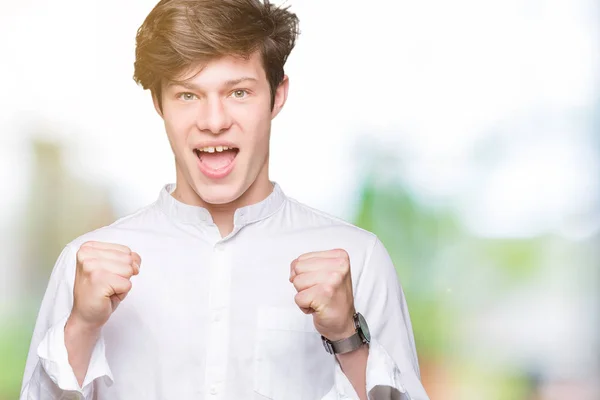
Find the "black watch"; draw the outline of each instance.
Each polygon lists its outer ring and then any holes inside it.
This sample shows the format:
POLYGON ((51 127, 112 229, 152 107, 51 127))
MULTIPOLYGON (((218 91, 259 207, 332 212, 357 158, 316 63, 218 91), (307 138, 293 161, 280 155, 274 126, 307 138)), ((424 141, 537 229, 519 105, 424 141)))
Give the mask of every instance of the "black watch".
POLYGON ((356 330, 355 334, 347 338, 336 341, 331 341, 323 336, 321 336, 324 348, 329 354, 344 354, 356 350, 364 344, 368 344, 370 342, 371 338, 367 323, 361 313, 355 313, 353 317, 354 325, 356 330))

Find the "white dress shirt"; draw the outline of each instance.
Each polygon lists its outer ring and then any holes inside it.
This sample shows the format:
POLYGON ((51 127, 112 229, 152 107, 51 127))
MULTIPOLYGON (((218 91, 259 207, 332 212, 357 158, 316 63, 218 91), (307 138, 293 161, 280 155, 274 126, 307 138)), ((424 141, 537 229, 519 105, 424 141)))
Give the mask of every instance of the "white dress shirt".
POLYGON ((233 232, 223 239, 206 208, 182 204, 171 196, 174 185, 166 185, 154 203, 109 225, 83 235, 67 245, 56 262, 38 316, 25 369, 21 399, 93 399, 104 400, 241 399, 310 400, 358 399, 335 357, 325 351, 311 315, 305 315, 294 302, 296 291, 288 279, 291 261, 305 252, 343 248, 349 253, 356 310, 364 315, 372 335, 367 365, 367 390, 372 399, 428 399, 421 383, 411 324, 404 296, 388 253, 375 235, 286 197, 278 184, 274 183, 274 190, 265 200, 235 211, 233 232), (72 308, 76 253, 83 243, 90 240, 123 244, 141 255, 141 272, 132 278, 133 288, 108 321, 94 349, 84 383, 80 386, 69 363, 64 340, 64 326, 72 308))

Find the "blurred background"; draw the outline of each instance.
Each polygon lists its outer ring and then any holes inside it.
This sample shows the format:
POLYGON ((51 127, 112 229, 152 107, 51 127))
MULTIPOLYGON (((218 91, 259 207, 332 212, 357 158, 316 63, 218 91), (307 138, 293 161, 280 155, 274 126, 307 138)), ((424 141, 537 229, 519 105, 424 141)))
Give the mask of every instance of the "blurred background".
MULTIPOLYGON (((292 197, 377 233, 395 261, 411 312, 424 383, 431 399, 579 399, 600 399, 600 33, 600 3, 590 0, 443 0, 405 1, 297 0, 289 3, 300 18, 302 34, 286 68, 291 84, 289 101, 273 128, 271 177, 292 197)), ((155 200, 163 184, 174 181, 174 165, 161 120, 154 112, 149 95, 132 81, 135 32, 157 0, 21 0, 0 0, 0 183, 0 400, 17 399, 27 351, 39 305, 55 260, 65 244, 81 234, 107 224, 155 200)))

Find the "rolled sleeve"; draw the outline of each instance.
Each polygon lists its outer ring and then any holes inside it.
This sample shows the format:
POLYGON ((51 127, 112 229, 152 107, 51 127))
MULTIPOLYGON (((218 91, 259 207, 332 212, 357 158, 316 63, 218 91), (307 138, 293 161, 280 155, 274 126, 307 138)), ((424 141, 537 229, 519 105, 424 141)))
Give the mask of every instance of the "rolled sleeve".
POLYGON ((40 360, 41 365, 51 379, 61 390, 68 391, 75 391, 80 393, 86 398, 90 397, 93 387, 92 383, 99 378, 103 378, 105 384, 110 386, 113 382, 113 377, 106 358, 105 353, 104 341, 101 335, 94 347, 83 386, 80 386, 69 362, 68 355, 64 339, 64 327, 68 317, 65 317, 48 330, 37 349, 37 354, 40 360))
POLYGON ((26 363, 21 391, 21 399, 31 400, 78 399, 94 399, 94 384, 98 379, 108 385, 112 385, 113 379, 106 357, 104 342, 101 335, 93 350, 85 379, 81 387, 78 382, 69 361, 64 339, 64 328, 73 305, 73 284, 75 275, 76 259, 76 251, 68 244, 60 254, 54 267, 39 311, 26 363))
MULTIPOLYGON (((402 383, 402 375, 397 365, 381 345, 375 340, 370 342, 366 371, 366 380, 367 392, 370 399, 375 400, 389 399, 410 400, 410 398, 406 392, 405 387, 402 383)), ((357 399, 359 398, 351 383, 342 370, 339 362, 336 362, 335 373, 335 390, 337 394, 337 399, 357 399)))

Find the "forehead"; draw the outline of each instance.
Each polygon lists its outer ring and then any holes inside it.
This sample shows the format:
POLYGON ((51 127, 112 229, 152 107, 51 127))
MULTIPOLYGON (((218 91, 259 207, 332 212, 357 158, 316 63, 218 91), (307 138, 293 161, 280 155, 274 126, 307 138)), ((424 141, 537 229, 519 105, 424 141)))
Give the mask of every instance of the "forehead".
MULTIPOLYGON (((206 63, 198 64, 192 66, 175 78, 177 81, 204 87, 218 86, 226 83, 244 78, 249 78, 258 81, 266 81, 266 75, 260 54, 257 52, 246 58, 230 55, 211 60, 206 63)), ((168 83, 169 87, 179 82, 168 83)))

